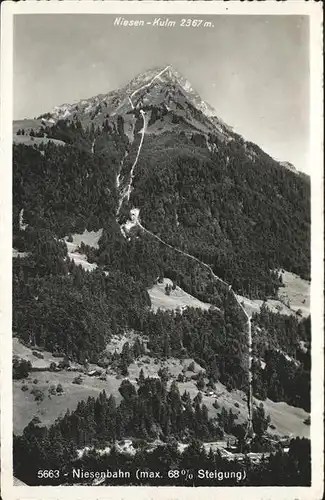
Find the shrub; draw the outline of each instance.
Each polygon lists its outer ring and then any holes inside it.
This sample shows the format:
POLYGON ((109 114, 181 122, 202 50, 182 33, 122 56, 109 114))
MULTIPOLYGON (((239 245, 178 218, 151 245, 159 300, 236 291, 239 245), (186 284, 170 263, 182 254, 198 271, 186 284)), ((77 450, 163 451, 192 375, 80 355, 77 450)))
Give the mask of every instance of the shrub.
POLYGON ((207 384, 207 388, 211 390, 215 390, 216 386, 215 383, 212 378, 209 378, 209 380, 207 384))
POLYGON ((196 384, 197 387, 200 391, 204 389, 205 385, 204 379, 203 378, 199 378, 196 384))
POLYGON ((168 368, 169 367, 163 367, 159 369, 157 374, 161 379, 162 380, 168 381, 169 377, 170 379, 170 374, 168 368))
POLYGON ((59 394, 63 393, 63 388, 61 384, 59 383, 56 388, 56 392, 59 394))
POLYGON ((70 362, 66 357, 65 359, 61 360, 58 365, 59 368, 62 369, 66 369, 70 366, 70 362))
POLYGON ((18 357, 14 356, 13 359, 13 378, 16 379, 22 379, 26 378, 31 370, 32 366, 30 362, 23 359, 19 359, 18 357))
POLYGON ((21 386, 21 390, 25 392, 26 391, 28 391, 28 386, 25 384, 21 386))
POLYGON ((79 374, 78 376, 73 379, 72 383, 75 384, 79 385, 82 384, 83 380, 81 375, 79 374))
POLYGON ((44 395, 43 391, 39 389, 33 388, 31 392, 34 396, 35 401, 43 401, 44 397, 44 395))
POLYGON ((190 371, 194 372, 195 370, 195 364, 193 360, 189 365, 188 367, 188 371, 190 371))

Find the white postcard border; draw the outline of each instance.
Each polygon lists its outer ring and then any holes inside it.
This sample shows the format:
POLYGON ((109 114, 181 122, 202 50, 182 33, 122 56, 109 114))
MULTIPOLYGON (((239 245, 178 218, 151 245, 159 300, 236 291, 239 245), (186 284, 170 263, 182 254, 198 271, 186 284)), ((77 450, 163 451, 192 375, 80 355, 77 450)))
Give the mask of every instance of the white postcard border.
POLYGON ((193 2, 179 1, 172 2, 140 1, 125 2, 119 1, 73 1, 62 2, 54 0, 50 2, 3 2, 1 12, 1 165, 2 170, 0 236, 1 253, 0 270, 1 300, 0 305, 1 349, 1 462, 2 496, 4 500, 76 498, 81 499, 98 498, 123 499, 196 499, 199 494, 202 498, 270 498, 285 499, 294 498, 315 500, 322 497, 323 487, 323 413, 324 406, 323 385, 323 273, 323 154, 322 77, 322 45, 321 4, 316 2, 291 1, 243 2, 233 1, 207 2, 197 1, 193 2), (311 235, 312 255, 311 308, 313 338, 312 345, 312 400, 311 423, 312 461, 312 487, 119 487, 101 487, 85 486, 35 487, 13 486, 12 469, 12 347, 11 343, 12 295, 11 271, 12 267, 11 239, 12 231, 12 125, 13 81, 13 16, 33 14, 87 14, 189 14, 212 15, 216 14, 239 15, 306 15, 310 17, 310 109, 310 150, 312 217, 312 231, 311 235))

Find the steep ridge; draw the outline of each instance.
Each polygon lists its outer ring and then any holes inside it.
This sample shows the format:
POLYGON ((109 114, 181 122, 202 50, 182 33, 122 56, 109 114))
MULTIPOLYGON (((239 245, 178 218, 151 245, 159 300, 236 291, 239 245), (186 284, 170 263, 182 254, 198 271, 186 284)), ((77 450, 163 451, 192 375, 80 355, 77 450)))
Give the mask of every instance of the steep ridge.
MULTIPOLYGON (((106 119, 113 120, 118 116, 126 116, 129 112, 130 102, 134 101, 135 106, 141 102, 144 110, 148 106, 162 106, 166 112, 171 111, 183 121, 192 127, 198 125, 194 117, 199 112, 201 116, 198 121, 204 121, 204 133, 214 132, 218 134, 220 138, 227 141, 239 136, 233 132, 232 128, 226 124, 218 117, 216 112, 210 105, 203 101, 188 81, 175 69, 169 65, 162 68, 153 69, 140 74, 132 80, 123 88, 103 94, 71 104, 64 104, 60 106, 56 106, 53 110, 38 117, 34 124, 34 130, 41 128, 52 127, 63 121, 71 121, 80 120, 83 125, 93 122, 95 126, 103 123, 106 119)), ((32 130, 26 127, 27 132, 32 130)))

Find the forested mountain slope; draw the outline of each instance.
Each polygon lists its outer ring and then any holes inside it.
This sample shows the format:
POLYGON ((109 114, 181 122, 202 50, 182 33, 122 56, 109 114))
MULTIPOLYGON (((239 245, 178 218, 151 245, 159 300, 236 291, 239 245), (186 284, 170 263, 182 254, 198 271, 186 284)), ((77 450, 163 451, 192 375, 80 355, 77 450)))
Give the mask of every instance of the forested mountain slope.
POLYGON ((245 141, 203 107, 202 101, 194 100, 188 85, 177 72, 169 69, 147 87, 156 71, 141 75, 125 89, 118 92, 120 105, 111 114, 95 113, 97 108, 82 112, 78 106, 63 120, 55 121, 53 117, 63 116, 58 110, 38 131, 32 133, 62 140, 71 146, 57 148, 50 144, 34 148, 22 145, 14 147, 14 222, 16 227, 19 211, 24 207, 25 221, 34 227, 44 224, 60 235, 79 230, 104 228, 109 230, 110 220, 114 215, 119 194, 117 175, 126 180, 139 145, 142 123, 138 108, 131 109, 125 93, 140 89, 132 98, 136 103, 140 102, 148 117, 145 139, 135 171, 129 205, 123 204, 122 215, 126 217, 130 207, 135 206, 141 208, 141 218, 146 227, 171 243, 177 242, 179 246, 211 265, 219 276, 232 283, 237 292, 261 298, 274 294, 279 283, 271 270, 282 267, 308 279, 310 274, 309 229, 309 183, 306 178, 283 167, 253 144, 245 141), (127 135, 131 128, 131 140, 127 135))
MULTIPOLYGON (((235 292, 248 297, 265 299, 275 295, 282 281, 277 269, 282 268, 308 279, 310 274, 310 186, 307 178, 282 166, 254 144, 246 141, 225 124, 176 71, 169 67, 151 71, 138 77, 124 88, 74 105, 59 107, 34 122, 34 128, 16 129, 17 136, 28 135, 32 144, 16 143, 13 148, 13 247, 26 255, 14 260, 14 293, 13 326, 19 337, 25 341, 80 361, 111 362, 102 355, 109 336, 131 329, 148 338, 148 349, 154 357, 191 356, 205 368, 211 381, 219 379, 230 388, 247 388, 247 364, 248 350, 245 318, 227 287, 221 285, 199 261, 211 266, 214 273, 232 286, 235 292), (188 310, 183 315, 172 312, 152 314, 147 289, 163 277, 168 277, 193 296, 217 307, 208 311, 188 310), (83 272, 68 256, 64 236, 92 231, 103 229, 97 248, 81 246, 89 261, 97 263, 98 269, 92 273, 83 272), (196 257, 200 261, 192 260, 155 239, 138 226, 124 234, 120 227, 128 218, 131 207, 139 209, 142 226, 167 243, 196 257), (51 138, 61 141, 59 145, 52 143, 51 138), (35 136, 46 140, 35 142, 35 136), (116 215, 121 200, 121 212, 116 215), (130 199, 125 195, 129 187, 130 199)), ((290 325, 290 339, 286 337, 287 324, 258 314, 254 320, 263 330, 263 345, 256 345, 256 356, 269 357, 271 369, 263 374, 256 365, 256 389, 263 398, 271 395, 308 408, 308 359, 284 367, 284 377, 290 372, 288 383, 280 389, 271 391, 279 356, 277 350, 287 352, 297 357, 299 341, 310 342, 310 334, 297 321, 290 325), (304 396, 297 395, 296 390, 303 379, 304 396), (269 341, 270 323, 273 329, 273 341, 269 341)), ((120 368, 125 374, 129 360, 121 359, 120 368)))

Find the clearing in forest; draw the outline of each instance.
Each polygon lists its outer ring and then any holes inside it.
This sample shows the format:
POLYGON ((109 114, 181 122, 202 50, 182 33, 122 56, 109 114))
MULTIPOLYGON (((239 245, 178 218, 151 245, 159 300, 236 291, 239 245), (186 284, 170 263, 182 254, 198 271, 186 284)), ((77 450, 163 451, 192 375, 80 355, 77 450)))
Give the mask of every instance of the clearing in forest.
POLYGON ((199 308, 205 310, 209 310, 211 304, 203 302, 197 299, 183 290, 177 285, 175 290, 171 289, 169 294, 166 293, 166 285, 172 286, 173 284, 172 279, 164 278, 162 283, 158 283, 148 290, 151 301, 151 307, 153 311, 157 311, 158 309, 165 310, 178 310, 182 311, 184 308, 189 307, 199 308))

